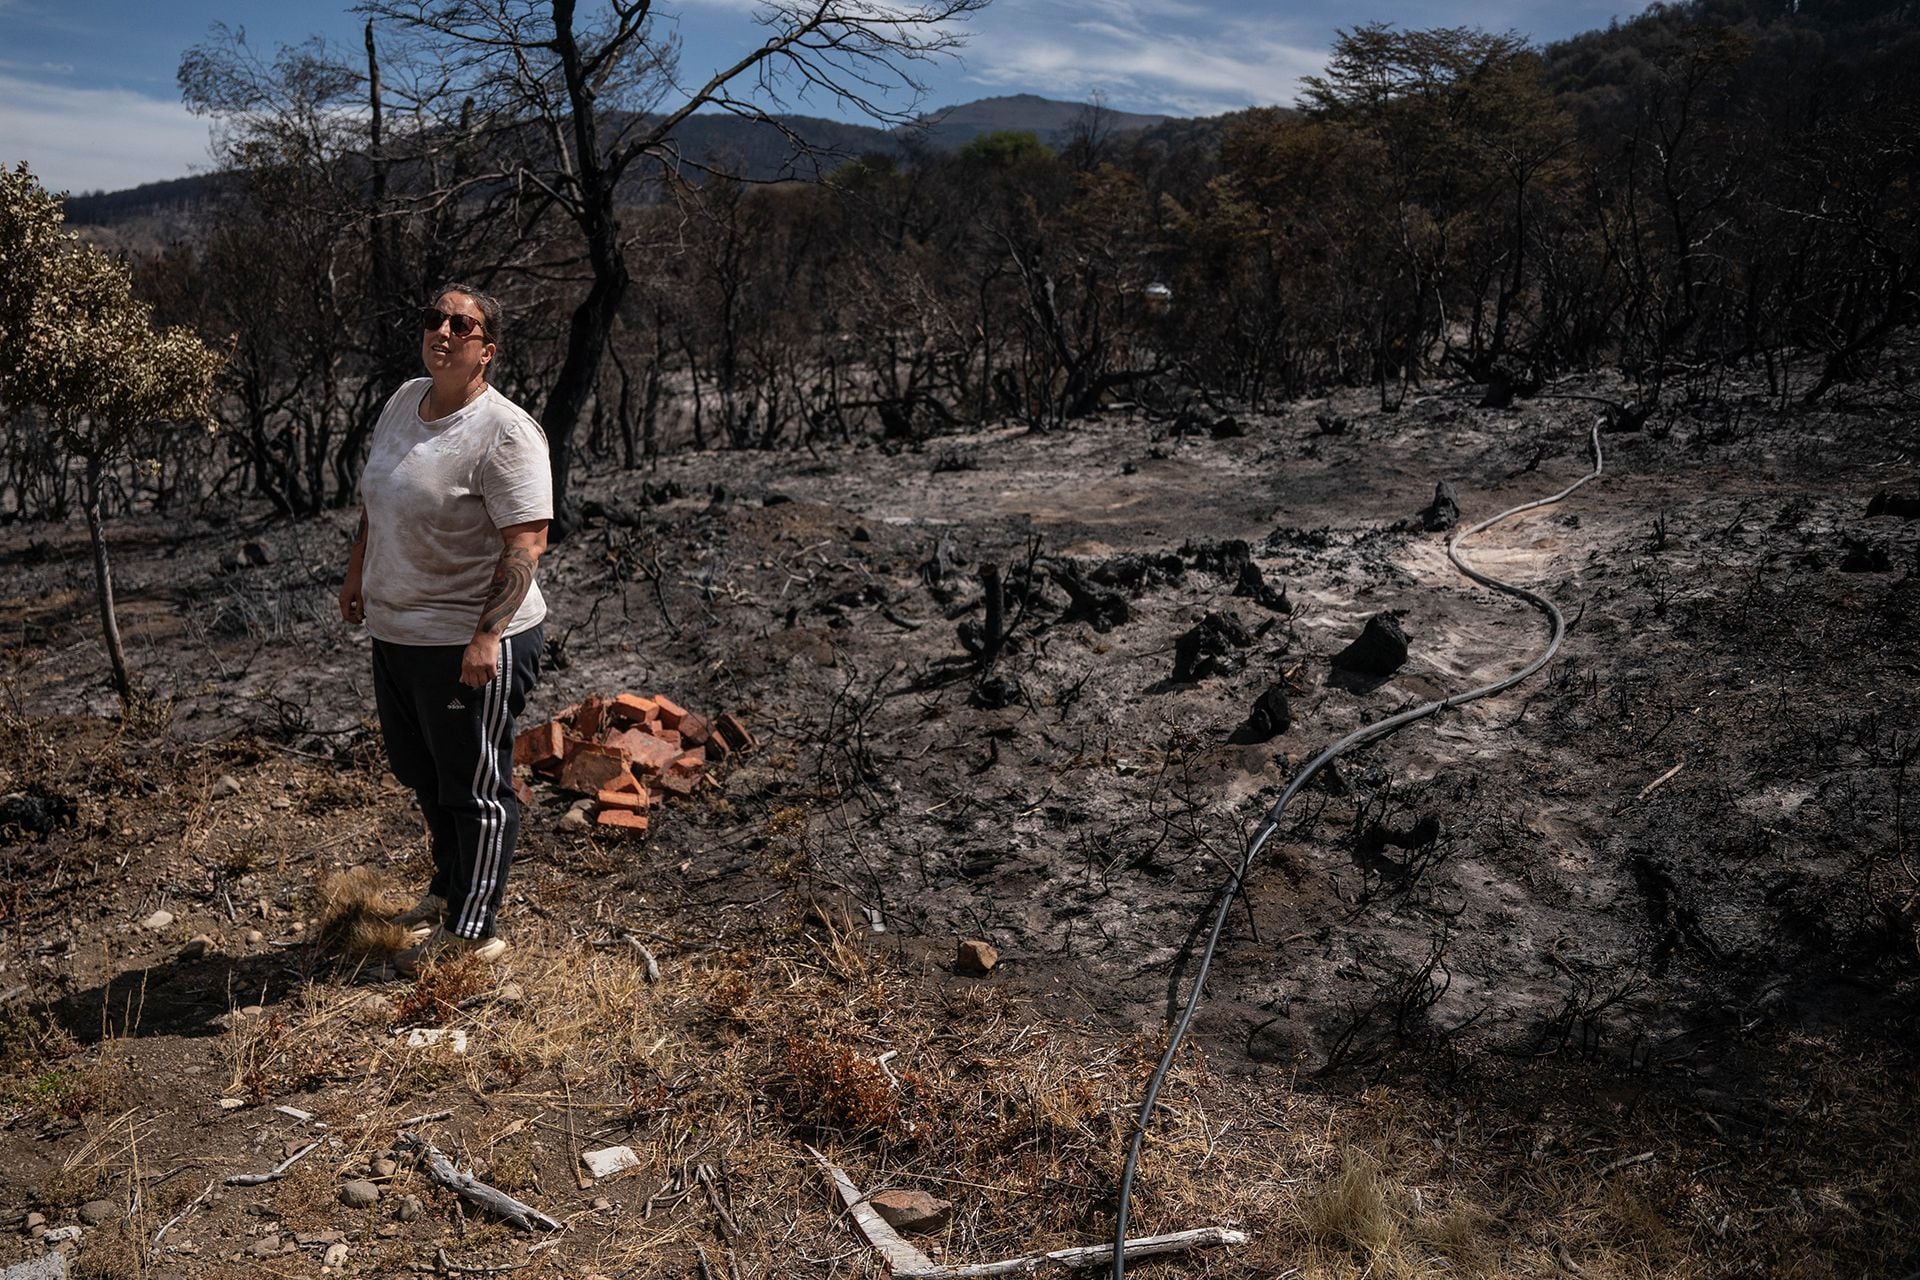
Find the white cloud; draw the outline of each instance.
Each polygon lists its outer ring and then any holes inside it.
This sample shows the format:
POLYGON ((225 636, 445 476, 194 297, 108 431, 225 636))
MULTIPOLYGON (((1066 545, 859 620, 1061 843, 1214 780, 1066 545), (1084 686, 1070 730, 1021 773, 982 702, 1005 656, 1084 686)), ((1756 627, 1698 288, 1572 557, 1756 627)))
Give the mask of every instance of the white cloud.
POLYGON ((208 164, 208 124, 190 114, 178 100, 153 97, 125 90, 77 88, 0 73, 0 163, 10 166, 23 159, 49 190, 115 190, 148 182, 181 177, 208 164))
POLYGON ((967 78, 984 85, 1022 89, 1049 97, 1080 98, 1098 88, 1115 109, 1176 114, 1214 114, 1247 106, 1292 102, 1300 76, 1318 73, 1324 66, 1327 50, 1288 42, 1275 36, 1272 26, 1213 22, 1205 34, 1179 30, 1187 17, 1204 16, 1182 0, 1076 0, 1072 17, 1063 5, 1034 5, 1025 12, 1031 20, 1018 25, 982 23, 966 52, 967 78))

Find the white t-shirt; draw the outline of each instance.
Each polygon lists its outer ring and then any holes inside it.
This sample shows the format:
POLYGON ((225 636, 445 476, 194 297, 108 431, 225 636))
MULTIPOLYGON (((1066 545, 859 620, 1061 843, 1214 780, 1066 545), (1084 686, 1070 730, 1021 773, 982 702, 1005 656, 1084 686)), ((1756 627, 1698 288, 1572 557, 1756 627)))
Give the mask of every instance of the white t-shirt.
MULTIPOLYGON (((369 525, 362 570, 366 626, 375 639, 409 645, 464 645, 472 640, 503 549, 500 527, 552 518, 552 494, 547 441, 536 420, 491 387, 448 417, 423 422, 419 415, 432 379, 410 379, 388 400, 375 426, 360 489, 369 525)), ((547 608, 536 582, 503 634, 514 635, 542 622, 547 608)))

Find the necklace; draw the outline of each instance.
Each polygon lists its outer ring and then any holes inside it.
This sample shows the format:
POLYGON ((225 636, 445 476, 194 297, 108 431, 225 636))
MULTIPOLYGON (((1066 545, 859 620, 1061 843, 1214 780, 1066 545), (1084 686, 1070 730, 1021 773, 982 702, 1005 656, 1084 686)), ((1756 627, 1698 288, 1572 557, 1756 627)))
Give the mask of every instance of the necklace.
POLYGON ((482 380, 466 396, 460 403, 445 413, 433 414, 431 402, 434 389, 430 384, 422 397, 419 408, 423 414, 430 415, 422 419, 426 421, 438 421, 457 412, 475 399, 488 388, 488 384, 482 380))

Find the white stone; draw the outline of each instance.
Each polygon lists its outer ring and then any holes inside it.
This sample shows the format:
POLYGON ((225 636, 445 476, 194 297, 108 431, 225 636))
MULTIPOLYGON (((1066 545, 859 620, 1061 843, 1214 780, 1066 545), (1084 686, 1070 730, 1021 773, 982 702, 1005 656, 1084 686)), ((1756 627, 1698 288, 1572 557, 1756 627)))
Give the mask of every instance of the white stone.
POLYGON ((462 1029, 430 1028, 416 1028, 407 1034, 405 1047, 412 1049, 430 1047, 444 1043, 449 1046, 455 1054, 465 1054, 467 1050, 467 1033, 462 1029))
POLYGON ((641 1164, 640 1158, 631 1147, 623 1145, 582 1153, 580 1159, 594 1178, 606 1178, 641 1164))
POLYGON ((165 928, 173 922, 175 918, 174 914, 169 911, 163 909, 157 910, 141 921, 141 927, 149 931, 158 931, 165 928))

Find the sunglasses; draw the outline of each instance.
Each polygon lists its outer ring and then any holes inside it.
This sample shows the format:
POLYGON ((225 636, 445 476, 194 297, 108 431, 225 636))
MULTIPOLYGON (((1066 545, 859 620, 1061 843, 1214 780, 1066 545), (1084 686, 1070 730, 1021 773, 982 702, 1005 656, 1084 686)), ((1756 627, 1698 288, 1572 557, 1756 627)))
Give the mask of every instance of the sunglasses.
POLYGON ((452 336, 462 340, 481 328, 479 321, 465 314, 445 312, 433 306, 421 309, 420 318, 423 332, 435 332, 444 324, 448 325, 452 336))

